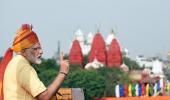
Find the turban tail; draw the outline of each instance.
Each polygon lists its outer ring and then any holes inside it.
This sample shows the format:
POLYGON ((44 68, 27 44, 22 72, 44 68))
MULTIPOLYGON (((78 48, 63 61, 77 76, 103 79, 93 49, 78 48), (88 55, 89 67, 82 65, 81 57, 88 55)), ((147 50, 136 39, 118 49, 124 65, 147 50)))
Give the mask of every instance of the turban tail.
POLYGON ((0 64, 0 100, 3 100, 3 79, 5 70, 7 65, 12 58, 13 54, 13 51, 9 48, 5 54, 3 59, 2 60, 0 64))
POLYGON ((24 24, 17 32, 17 36, 15 38, 13 42, 12 48, 9 48, 6 52, 1 62, 0 63, 0 100, 3 100, 3 81, 5 70, 9 62, 12 58, 13 54, 13 51, 17 53, 24 49, 28 48, 36 43, 40 42, 39 41, 37 36, 36 33, 35 34, 32 30, 32 26, 28 25, 29 24, 24 24))

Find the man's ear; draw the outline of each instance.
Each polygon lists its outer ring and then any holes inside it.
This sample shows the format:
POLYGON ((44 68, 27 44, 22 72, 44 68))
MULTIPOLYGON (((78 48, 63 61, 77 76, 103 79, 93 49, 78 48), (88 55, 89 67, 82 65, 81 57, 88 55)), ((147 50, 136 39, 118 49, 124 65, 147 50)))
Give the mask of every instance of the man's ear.
POLYGON ((18 53, 24 56, 26 56, 25 52, 26 54, 26 49, 23 49, 18 53))

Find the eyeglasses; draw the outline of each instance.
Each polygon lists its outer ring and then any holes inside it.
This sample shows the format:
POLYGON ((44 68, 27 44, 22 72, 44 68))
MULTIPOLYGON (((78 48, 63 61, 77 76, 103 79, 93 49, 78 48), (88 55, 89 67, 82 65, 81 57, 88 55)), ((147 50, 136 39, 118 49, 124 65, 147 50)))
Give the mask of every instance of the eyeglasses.
POLYGON ((39 47, 36 47, 32 48, 24 48, 26 49, 30 49, 34 51, 41 50, 43 48, 39 47))
POLYGON ((32 49, 34 51, 41 50, 43 48, 39 47, 35 47, 33 48, 29 48, 32 49))

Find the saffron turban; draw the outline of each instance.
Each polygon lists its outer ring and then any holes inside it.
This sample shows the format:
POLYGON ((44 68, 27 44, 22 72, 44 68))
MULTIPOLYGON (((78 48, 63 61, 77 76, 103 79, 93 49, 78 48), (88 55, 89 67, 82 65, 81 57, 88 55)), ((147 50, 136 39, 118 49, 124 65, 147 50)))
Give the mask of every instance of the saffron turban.
POLYGON ((23 49, 28 48, 34 44, 38 42, 39 42, 38 38, 36 34, 36 32, 35 34, 32 30, 32 26, 28 25, 29 24, 26 24, 22 25, 22 26, 17 32, 17 34, 13 42, 12 49, 13 50, 16 52, 19 52, 23 49))
POLYGON ((28 48, 36 43, 40 42, 39 41, 37 36, 35 32, 32 31, 32 26, 27 24, 23 24, 21 28, 16 32, 16 36, 13 42, 13 43, 12 47, 7 50, 1 62, 0 63, 0 100, 3 100, 3 80, 4 74, 6 67, 11 59, 12 59, 13 51, 17 53, 26 48, 28 48))

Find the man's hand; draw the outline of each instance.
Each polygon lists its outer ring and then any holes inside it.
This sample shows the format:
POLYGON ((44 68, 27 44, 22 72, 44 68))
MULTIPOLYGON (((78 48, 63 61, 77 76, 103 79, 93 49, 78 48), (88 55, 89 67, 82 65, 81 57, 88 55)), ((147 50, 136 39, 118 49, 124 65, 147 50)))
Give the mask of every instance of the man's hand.
POLYGON ((54 80, 52 84, 51 83, 47 90, 45 91, 44 91, 37 96, 36 98, 39 100, 51 100, 52 96, 54 96, 56 92, 57 92, 60 87, 60 86, 64 80, 65 76, 68 74, 69 70, 69 61, 68 60, 64 60, 63 56, 64 57, 63 53, 62 52, 60 55, 60 74, 58 74, 58 75, 55 80, 54 80))
POLYGON ((64 56, 63 51, 60 55, 60 72, 62 72, 66 74, 68 74, 69 70, 69 60, 64 60, 64 56))

